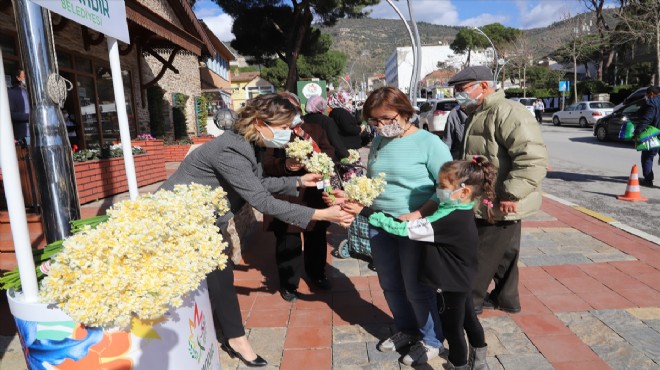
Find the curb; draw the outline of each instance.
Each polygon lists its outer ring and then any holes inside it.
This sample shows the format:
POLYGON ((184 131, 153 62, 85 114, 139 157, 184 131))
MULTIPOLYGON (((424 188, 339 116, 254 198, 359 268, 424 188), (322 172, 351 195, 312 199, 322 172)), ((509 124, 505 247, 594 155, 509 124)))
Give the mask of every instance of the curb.
POLYGON ((587 215, 633 235, 646 240, 660 246, 660 238, 622 223, 610 217, 580 206, 574 203, 544 192, 543 196, 559 203, 567 206, 587 215))

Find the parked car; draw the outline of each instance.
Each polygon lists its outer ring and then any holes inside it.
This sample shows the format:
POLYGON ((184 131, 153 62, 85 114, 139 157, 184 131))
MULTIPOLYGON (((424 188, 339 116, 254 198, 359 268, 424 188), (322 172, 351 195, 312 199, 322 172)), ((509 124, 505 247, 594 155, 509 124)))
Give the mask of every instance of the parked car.
POLYGON ((597 120, 613 112, 614 108, 613 104, 609 102, 597 101, 588 101, 584 102, 581 102, 571 105, 560 111, 554 113, 552 117, 553 125, 558 126, 564 124, 577 124, 581 127, 593 126, 597 120))
POLYGON ((615 110, 622 107, 623 106, 636 101, 645 97, 646 93, 646 91, 648 87, 643 87, 636 90, 627 97, 619 104, 615 106, 615 110))
POLYGON ((519 102, 520 103, 525 106, 530 113, 534 116, 535 116, 534 108, 533 106, 537 98, 533 97, 526 97, 524 98, 510 98, 510 100, 519 102))
POLYGON ((425 104, 421 104, 419 116, 420 125, 419 127, 434 133, 439 133, 444 131, 449 111, 458 105, 457 99, 443 99, 441 100, 428 100, 425 104))
POLYGON ((638 122, 640 118, 640 110, 646 103, 644 99, 639 99, 635 101, 630 102, 617 109, 612 113, 598 120, 594 126, 594 136, 596 136, 599 141, 616 140, 620 140, 618 135, 622 125, 630 120, 634 123, 638 122))

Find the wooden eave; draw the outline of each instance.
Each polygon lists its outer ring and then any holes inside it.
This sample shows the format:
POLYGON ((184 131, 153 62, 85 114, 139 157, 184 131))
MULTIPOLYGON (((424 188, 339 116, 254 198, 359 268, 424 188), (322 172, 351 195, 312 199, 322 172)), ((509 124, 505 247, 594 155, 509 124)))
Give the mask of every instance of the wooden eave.
POLYGON ((211 42, 215 48, 218 53, 219 53, 229 61, 236 60, 236 57, 226 45, 220 40, 217 37, 210 29, 206 23, 202 20, 199 21, 201 25, 206 32, 211 42))
POLYGON ((179 17, 180 21, 186 23, 198 33, 203 44, 206 48, 206 52, 214 58, 217 53, 213 43, 209 38, 202 25, 200 20, 198 20, 192 8, 186 0, 169 0, 170 5, 178 15, 183 14, 185 15, 179 17))
POLYGON ((202 56, 203 49, 206 45, 199 39, 177 26, 171 23, 137 2, 138 1, 128 1, 126 4, 126 15, 128 19, 154 34, 169 41, 178 46, 193 53, 198 56, 202 56))

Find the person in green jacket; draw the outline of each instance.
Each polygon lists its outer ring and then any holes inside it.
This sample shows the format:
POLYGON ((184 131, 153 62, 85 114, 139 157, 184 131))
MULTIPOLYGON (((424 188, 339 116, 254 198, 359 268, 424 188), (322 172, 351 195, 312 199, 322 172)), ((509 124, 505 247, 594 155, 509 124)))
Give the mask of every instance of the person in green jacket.
POLYGON ((498 169, 493 212, 494 224, 488 223, 483 209, 476 209, 477 226, 479 231, 480 245, 478 258, 479 267, 472 294, 475 310, 480 314, 483 308, 496 309, 511 313, 520 312, 521 308, 518 287, 519 277, 517 265, 520 251, 521 231, 521 220, 539 210, 542 202, 541 182, 547 173, 548 156, 539 125, 522 104, 506 99, 503 90, 495 90, 492 71, 484 66, 467 67, 450 79, 449 84, 455 87, 455 97, 463 110, 468 114, 463 141, 463 157, 484 156, 498 169), (495 288, 487 295, 487 290, 491 281, 495 281, 495 288))
POLYGON ((489 369, 486 359, 487 348, 483 329, 475 313, 471 296, 472 284, 477 273, 477 257, 479 238, 473 212, 477 198, 481 197, 480 207, 492 218, 492 201, 496 179, 496 168, 483 157, 475 157, 471 160, 462 160, 447 162, 441 167, 438 184, 436 191, 439 203, 437 209, 430 216, 410 221, 402 221, 386 213, 377 211, 353 202, 343 203, 342 208, 348 212, 361 215, 367 218, 370 224, 394 235, 422 242, 423 254, 419 268, 419 280, 435 290, 444 335, 449 345, 449 370, 485 370, 489 369), (470 344, 470 358, 468 361, 468 348, 465 341, 464 329, 470 344))

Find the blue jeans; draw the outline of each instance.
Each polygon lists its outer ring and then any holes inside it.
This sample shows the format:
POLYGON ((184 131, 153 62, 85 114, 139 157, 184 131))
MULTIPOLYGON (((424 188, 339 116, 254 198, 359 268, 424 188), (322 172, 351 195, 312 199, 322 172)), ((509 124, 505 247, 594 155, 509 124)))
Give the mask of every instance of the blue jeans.
POLYGON ((444 340, 439 314, 437 308, 435 290, 419 282, 418 275, 421 264, 422 249, 418 242, 392 235, 378 228, 370 228, 369 232, 372 257, 379 281, 389 307, 393 315, 397 330, 410 334, 421 334, 423 340, 426 345, 439 348, 444 340))
POLYGON ((659 149, 654 149, 650 150, 645 150, 641 152, 642 175, 646 181, 654 181, 653 165, 653 161, 655 156, 659 153, 659 149))

